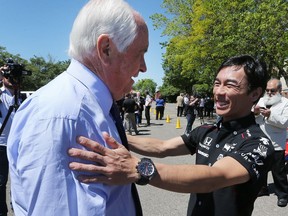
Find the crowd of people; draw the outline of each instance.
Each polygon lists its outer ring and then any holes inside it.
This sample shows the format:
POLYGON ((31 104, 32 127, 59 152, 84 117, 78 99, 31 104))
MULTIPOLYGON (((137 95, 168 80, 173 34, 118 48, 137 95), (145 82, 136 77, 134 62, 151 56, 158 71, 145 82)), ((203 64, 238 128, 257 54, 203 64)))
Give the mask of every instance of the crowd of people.
MULTIPOLYGON (((125 130, 128 134, 132 135, 132 130, 137 136, 139 133, 138 127, 151 126, 151 108, 155 108, 155 120, 163 120, 164 116, 165 107, 166 101, 160 91, 158 91, 152 96, 147 90, 142 96, 140 92, 136 91, 132 91, 126 94, 122 99, 117 101, 118 106, 125 130), (145 119, 146 123, 142 123, 143 115, 142 116, 144 110, 145 119)), ((186 117, 187 121, 185 133, 189 134, 188 133, 192 130, 195 119, 198 118, 201 124, 204 124, 204 118, 206 118, 212 122, 216 119, 217 116, 215 112, 214 101, 213 97, 206 96, 205 97, 190 95, 187 93, 180 93, 176 98, 176 105, 177 109, 176 113, 177 117, 186 117)))
MULTIPOLYGON (((155 113, 156 115, 155 120, 161 120, 164 118, 164 114, 166 101, 160 91, 158 91, 154 94, 154 98, 147 90, 142 97, 140 92, 133 91, 125 95, 126 96, 117 102, 118 106, 121 111, 121 116, 125 130, 128 134, 132 135, 132 130, 137 136, 139 133, 138 127, 150 126, 151 122, 151 108, 155 108, 155 113), (144 111, 146 123, 142 123, 142 112, 144 111)), ((193 124, 196 118, 199 119, 201 124, 204 124, 204 118, 206 118, 212 122, 216 120, 216 116, 213 97, 206 96, 206 97, 190 95, 187 93, 180 93, 176 98, 177 114, 176 112, 177 117, 186 117, 187 121, 185 133, 189 133, 193 128, 193 124)))
POLYGON ((150 111, 151 113, 151 108, 154 104, 156 117, 155 120, 162 120, 164 116, 165 105, 166 101, 158 90, 153 98, 150 93, 146 91, 143 98, 140 92, 131 91, 131 92, 126 94, 125 97, 117 101, 118 109, 119 107, 121 117, 125 131, 131 135, 133 130, 136 135, 140 134, 139 133, 138 128, 141 127, 146 127, 151 125, 151 118, 150 111), (145 117, 146 123, 142 122, 143 116, 143 110, 145 117))
POLYGON ((186 116, 187 110, 188 107, 191 100, 191 97, 195 99, 197 99, 197 103, 195 103, 195 114, 200 118, 198 119, 203 119, 203 117, 212 118, 214 118, 215 112, 214 101, 213 97, 209 96, 205 96, 205 97, 192 94, 184 93, 186 94, 180 93, 180 95, 176 97, 177 111, 177 116, 186 116))
POLYGON ((209 121, 212 120, 212 121, 216 119, 217 115, 215 112, 214 101, 213 97, 206 96, 206 97, 191 94, 185 93, 180 93, 176 98, 176 105, 177 109, 176 113, 177 117, 185 116, 187 120, 186 128, 185 133, 188 134, 192 130, 195 119, 197 118, 201 121, 200 122, 201 125, 205 123, 204 118, 204 117, 208 119, 209 121))
MULTIPOLYGON (((0 215, 7 216, 6 191, 9 164, 11 184, 11 199, 15 215, 68 215, 72 216, 85 215, 141 216, 143 213, 136 185, 151 185, 166 190, 191 194, 186 215, 199 216, 248 216, 252 215, 255 200, 267 183, 267 173, 272 171, 276 194, 278 198, 277 205, 284 208, 287 204, 288 187, 284 156, 286 136, 286 130, 288 126, 288 100, 283 98, 280 93, 282 89, 279 80, 275 79, 268 80, 266 64, 249 55, 234 56, 224 60, 217 71, 213 86, 213 96, 203 97, 181 93, 176 99, 177 117, 185 116, 187 120, 185 134, 167 140, 138 136, 140 126, 151 126, 151 107, 154 101, 156 112, 156 120, 163 120, 166 102, 158 90, 153 96, 148 91, 142 96, 139 92, 131 93, 133 78, 147 71, 144 55, 148 49, 148 28, 141 15, 122 0, 91 0, 81 9, 74 22, 70 35, 69 54, 71 62, 67 70, 45 85, 24 101, 16 112, 12 112, 7 124, 0 138, 0 215), (175 165, 158 162, 154 163, 150 157, 182 156, 180 155, 196 155, 195 165, 191 164, 175 165), (204 125, 204 117, 214 117, 214 111, 217 116, 216 124, 204 125), (202 125, 192 128, 196 118, 200 118, 202 125), (146 156, 140 158, 134 155, 130 151, 146 156), (147 124, 143 125, 143 111, 147 124)), ((3 85, 0 94, 0 113, 3 125, 3 120, 15 98, 13 94, 13 87, 5 77, 1 77, 3 85)))

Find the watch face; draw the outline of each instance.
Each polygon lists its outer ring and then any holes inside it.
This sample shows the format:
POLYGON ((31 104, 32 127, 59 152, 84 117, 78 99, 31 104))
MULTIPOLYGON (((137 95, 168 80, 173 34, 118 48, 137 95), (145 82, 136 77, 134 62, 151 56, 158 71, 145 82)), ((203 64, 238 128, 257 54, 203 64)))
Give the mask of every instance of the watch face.
POLYGON ((154 174, 155 169, 153 165, 150 161, 144 160, 145 161, 141 161, 141 162, 138 166, 138 170, 141 175, 149 177, 154 174))

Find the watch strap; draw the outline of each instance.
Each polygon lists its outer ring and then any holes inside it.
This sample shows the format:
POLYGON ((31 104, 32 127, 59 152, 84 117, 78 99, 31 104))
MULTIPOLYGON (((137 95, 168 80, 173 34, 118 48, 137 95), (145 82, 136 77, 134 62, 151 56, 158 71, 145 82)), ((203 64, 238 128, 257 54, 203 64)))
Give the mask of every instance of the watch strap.
POLYGON ((140 179, 138 179, 135 183, 138 185, 147 185, 149 183, 150 179, 147 177, 140 175, 140 179))

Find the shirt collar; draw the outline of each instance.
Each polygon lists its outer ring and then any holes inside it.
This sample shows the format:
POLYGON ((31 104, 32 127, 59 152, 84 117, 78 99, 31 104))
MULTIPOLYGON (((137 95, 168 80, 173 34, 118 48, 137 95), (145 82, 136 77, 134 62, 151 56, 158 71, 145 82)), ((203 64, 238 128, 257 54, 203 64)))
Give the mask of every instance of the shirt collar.
POLYGON ((9 96, 13 96, 9 90, 3 86, 0 88, 0 92, 4 93, 2 92, 4 92, 8 94, 9 96))
POLYGON ((253 114, 253 113, 248 114, 250 115, 237 119, 226 122, 222 122, 221 129, 222 127, 228 130, 237 130, 245 128, 248 128, 250 125, 255 124, 256 124, 254 115, 253 114))
POLYGON ((92 95, 95 95, 95 97, 103 111, 104 115, 108 115, 113 101, 112 96, 108 88, 104 82, 94 73, 82 64, 76 60, 71 58, 71 62, 66 72, 75 78, 85 86, 86 86, 89 91, 90 91, 92 95))

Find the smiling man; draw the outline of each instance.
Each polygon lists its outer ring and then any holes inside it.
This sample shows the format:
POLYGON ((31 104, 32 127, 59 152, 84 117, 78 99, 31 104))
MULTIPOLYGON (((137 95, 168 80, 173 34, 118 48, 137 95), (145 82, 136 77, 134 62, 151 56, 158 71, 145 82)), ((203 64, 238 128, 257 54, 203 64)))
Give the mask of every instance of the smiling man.
POLYGON ((71 171, 68 166, 71 159, 67 154, 67 150, 72 147, 81 148, 81 146, 75 143, 76 136, 80 134, 95 140, 105 146, 105 141, 102 135, 102 131, 108 131, 118 142, 122 142, 115 123, 116 119, 113 102, 120 99, 131 89, 134 82, 133 78, 146 71, 144 55, 148 48, 148 29, 142 17, 125 2, 121 0, 90 0, 79 13, 73 25, 70 35, 70 41, 69 54, 72 59, 68 69, 48 84, 37 91, 22 104, 15 116, 8 143, 8 156, 10 164, 11 184, 14 211, 17 216, 27 215, 68 216, 123 215, 127 216, 142 215, 141 207, 135 185, 129 184, 118 186, 108 186, 104 184, 87 185, 78 182, 76 173, 71 171))
POLYGON ((73 162, 69 165, 72 170, 87 171, 92 172, 92 176, 83 175, 79 176, 80 181, 88 183, 95 182, 110 184, 121 184, 135 182, 141 185, 150 184, 157 187, 172 191, 187 193, 192 193, 189 204, 188 215, 199 216, 251 216, 253 209, 253 205, 259 191, 265 181, 265 177, 271 166, 272 156, 274 152, 272 144, 256 123, 251 108, 261 97, 266 87, 267 75, 266 67, 250 56, 244 55, 230 58, 221 65, 216 76, 213 91, 217 114, 222 117, 216 125, 203 125, 182 136, 163 141, 158 139, 127 136, 131 150, 146 156, 162 157, 192 154, 196 154, 196 165, 170 165, 158 163, 154 164, 150 159, 145 158, 139 159, 132 155, 107 134, 105 134, 106 141, 113 149, 105 148, 94 141, 81 137, 77 141, 93 151, 85 151, 77 149, 69 149, 70 156, 99 162, 102 166, 73 162))

